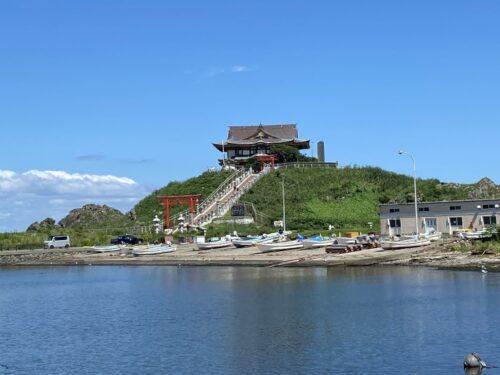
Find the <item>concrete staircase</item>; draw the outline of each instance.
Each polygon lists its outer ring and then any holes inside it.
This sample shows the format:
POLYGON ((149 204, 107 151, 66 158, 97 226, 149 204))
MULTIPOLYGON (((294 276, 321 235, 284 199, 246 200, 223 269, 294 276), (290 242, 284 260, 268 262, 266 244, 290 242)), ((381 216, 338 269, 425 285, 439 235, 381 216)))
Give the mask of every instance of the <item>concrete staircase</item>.
MULTIPOLYGON (((184 217, 185 223, 193 226, 202 227, 210 223, 214 220, 223 216, 227 213, 234 203, 238 201, 240 197, 254 185, 262 175, 268 173, 271 169, 266 169, 261 172, 254 174, 252 170, 247 171, 243 170, 238 170, 230 176, 212 193, 198 205, 197 212, 193 215, 186 210, 176 215, 171 218, 172 222, 176 222, 180 216, 184 217)), ((177 228, 172 231, 174 233, 179 229, 177 228)))

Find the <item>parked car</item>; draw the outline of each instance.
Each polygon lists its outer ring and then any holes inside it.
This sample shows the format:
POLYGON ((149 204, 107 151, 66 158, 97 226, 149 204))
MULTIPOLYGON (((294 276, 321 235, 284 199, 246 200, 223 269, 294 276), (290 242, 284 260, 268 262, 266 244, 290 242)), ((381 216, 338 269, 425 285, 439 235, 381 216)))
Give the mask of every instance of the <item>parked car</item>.
POLYGON ((133 245, 141 244, 144 242, 143 239, 132 235, 122 235, 122 236, 115 237, 117 238, 111 240, 111 244, 118 245, 122 244, 133 245))
POLYGON ((70 246, 70 239, 68 235, 50 235, 46 241, 44 241, 44 249, 63 248, 69 248, 70 246))

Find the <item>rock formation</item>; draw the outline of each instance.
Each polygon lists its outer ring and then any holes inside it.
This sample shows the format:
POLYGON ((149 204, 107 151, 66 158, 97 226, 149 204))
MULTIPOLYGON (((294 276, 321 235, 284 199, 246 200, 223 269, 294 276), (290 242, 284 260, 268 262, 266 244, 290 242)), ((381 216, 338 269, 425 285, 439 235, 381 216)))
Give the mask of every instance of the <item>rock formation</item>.
POLYGON ((63 228, 84 227, 96 228, 104 224, 109 224, 113 222, 121 221, 127 217, 124 214, 118 210, 105 205, 87 204, 80 208, 71 210, 67 216, 60 220, 58 224, 63 228))
POLYGON ((52 218, 48 217, 40 222, 35 222, 30 225, 27 229, 26 231, 30 232, 37 231, 43 231, 57 229, 61 228, 59 224, 56 224, 55 220, 52 218))

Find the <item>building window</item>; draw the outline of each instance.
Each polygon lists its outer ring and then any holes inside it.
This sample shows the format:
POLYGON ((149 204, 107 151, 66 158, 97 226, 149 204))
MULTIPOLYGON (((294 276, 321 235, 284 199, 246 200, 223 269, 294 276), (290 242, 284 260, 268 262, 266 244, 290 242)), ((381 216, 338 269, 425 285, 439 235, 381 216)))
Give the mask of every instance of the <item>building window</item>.
POLYGON ((389 226, 392 228, 399 228, 401 227, 401 223, 400 219, 393 219, 389 220, 389 226))
POLYGON ((427 212, 429 211, 429 207, 419 207, 418 211, 421 212, 427 212))
POLYGON ((246 156, 250 156, 250 150, 246 149, 240 149, 236 150, 236 156, 244 157, 246 156))
POLYGON ((391 213, 395 213, 400 212, 400 209, 398 208, 393 208, 388 211, 391 213))
POLYGON ((497 225, 496 216, 483 216, 482 218, 485 226, 488 225, 497 225))
POLYGON ((461 210, 461 206, 457 205, 455 206, 450 206, 450 210, 452 211, 457 210, 461 210))
POLYGON ((451 226, 456 227, 461 227, 463 225, 462 218, 463 217, 451 217, 449 218, 450 224, 451 226))
POLYGON ((495 208, 495 205, 493 204, 486 204, 481 207, 484 209, 491 209, 495 208))

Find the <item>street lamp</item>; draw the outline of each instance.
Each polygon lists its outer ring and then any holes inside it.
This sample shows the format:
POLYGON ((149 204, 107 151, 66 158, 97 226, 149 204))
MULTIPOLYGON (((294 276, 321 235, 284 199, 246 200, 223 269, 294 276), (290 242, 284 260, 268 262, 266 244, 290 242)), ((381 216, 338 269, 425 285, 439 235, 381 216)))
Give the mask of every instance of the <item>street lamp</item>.
POLYGON ((397 153, 399 153, 399 155, 407 155, 412 159, 413 165, 413 170, 414 190, 414 196, 415 216, 415 220, 416 234, 418 240, 419 234, 418 216, 417 201, 417 197, 416 176, 416 164, 413 155, 407 152, 401 150, 397 153))

